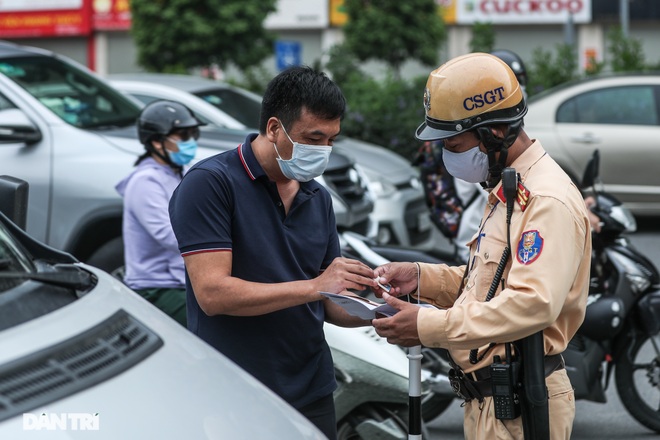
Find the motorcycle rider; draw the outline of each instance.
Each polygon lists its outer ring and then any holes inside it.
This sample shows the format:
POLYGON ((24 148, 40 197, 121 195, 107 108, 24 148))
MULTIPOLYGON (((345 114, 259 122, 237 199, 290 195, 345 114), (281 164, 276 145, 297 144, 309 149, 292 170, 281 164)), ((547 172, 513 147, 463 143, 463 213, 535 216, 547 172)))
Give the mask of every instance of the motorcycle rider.
MULTIPOLYGON (((373 324, 379 334, 392 343, 405 346, 423 345, 448 349, 452 357, 461 397, 465 399, 465 439, 524 438, 522 417, 496 420, 490 367, 496 356, 506 360, 510 343, 543 331, 544 364, 548 397, 550 435, 552 439, 570 439, 575 411, 573 391, 560 355, 584 319, 589 281, 591 237, 585 204, 580 193, 571 180, 545 151, 539 141, 530 139, 521 126, 527 109, 520 84, 507 64, 491 54, 475 53, 454 58, 430 73, 424 94, 425 120, 415 134, 422 141, 444 140, 444 163, 453 176, 473 183, 483 182, 489 191, 487 207, 476 235, 470 243, 470 257, 467 265, 458 267, 410 262, 387 263, 374 271, 380 282, 392 284, 390 295, 376 288, 375 292, 400 311, 392 317, 375 319, 373 324), (503 189, 502 175, 510 176, 505 167, 513 167, 515 197, 507 204, 503 189), (394 298, 408 293, 439 308, 419 307, 394 298), (501 274, 501 281, 492 281, 501 274)), ((521 355, 514 346, 514 357, 521 355)))
POLYGON ((200 122, 187 107, 177 102, 161 100, 152 102, 143 109, 137 121, 139 139, 146 151, 135 162, 136 168, 116 185, 116 189, 124 199, 123 230, 125 269, 124 283, 182 325, 186 327, 186 302, 184 264, 169 219, 168 206, 171 195, 181 180, 183 167, 195 157, 200 122))

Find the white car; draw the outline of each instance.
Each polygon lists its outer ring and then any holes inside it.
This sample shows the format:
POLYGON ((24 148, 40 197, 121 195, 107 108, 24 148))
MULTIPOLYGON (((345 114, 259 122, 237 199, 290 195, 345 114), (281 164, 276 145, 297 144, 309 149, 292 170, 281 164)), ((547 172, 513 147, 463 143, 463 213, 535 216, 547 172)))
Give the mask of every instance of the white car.
MULTIPOLYGON (((239 367, 107 273, 79 262, 70 255, 46 246, 32 238, 1 213, 0 218, 0 439, 55 438, 65 440, 91 436, 101 440, 132 439, 289 439, 321 440, 326 437, 292 407, 239 367)), ((6 201, 18 198, 16 206, 26 208, 25 200, 15 197, 22 184, 2 177, 0 181, 0 197, 3 209, 23 223, 24 214, 6 201)))
MULTIPOLYGON (((375 235, 379 244, 390 244, 408 247, 431 248, 435 239, 418 171, 408 160, 388 149, 350 138, 340 137, 335 143, 335 151, 353 158, 369 182, 369 187, 374 197, 374 207, 370 217, 373 227, 378 229, 366 235, 375 235)), ((107 76, 111 84, 117 89, 129 94, 146 104, 157 99, 171 99, 185 104, 201 119, 211 126, 257 129, 260 114, 261 96, 225 83, 194 76, 162 74, 115 74, 107 76)))
POLYGON ((575 181, 580 183, 583 171, 594 150, 600 150, 600 175, 606 191, 622 201, 637 215, 660 215, 660 174, 657 169, 660 164, 660 74, 622 74, 602 76, 565 84, 529 98, 529 112, 525 117, 525 130, 533 138, 538 138, 546 150, 575 181))

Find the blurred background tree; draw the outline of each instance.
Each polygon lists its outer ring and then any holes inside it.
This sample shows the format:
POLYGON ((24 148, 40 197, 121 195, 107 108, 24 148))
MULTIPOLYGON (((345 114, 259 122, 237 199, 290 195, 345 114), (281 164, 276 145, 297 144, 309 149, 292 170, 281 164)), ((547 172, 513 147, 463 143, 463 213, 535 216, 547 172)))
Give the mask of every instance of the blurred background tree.
POLYGON ((138 63, 148 71, 163 72, 186 73, 188 69, 216 64, 221 68, 225 68, 230 62, 243 69, 247 68, 254 64, 261 63, 263 59, 272 54, 274 36, 261 25, 269 13, 275 11, 276 0, 131 0, 132 27, 131 32, 138 50, 138 63))
POLYGON ((472 27, 472 37, 470 43, 470 52, 480 52, 489 53, 493 51, 495 47, 495 32, 491 23, 485 23, 475 22, 472 27))
POLYGON ((399 77, 401 65, 408 60, 416 60, 427 66, 437 67, 439 49, 447 37, 444 24, 438 13, 438 7, 435 0, 345 0, 344 4, 348 19, 344 27, 345 47, 361 61, 380 60, 390 66, 395 77, 399 77))
POLYGON ((630 37, 626 37, 620 27, 613 27, 608 33, 607 37, 609 42, 608 48, 609 50, 609 63, 613 72, 640 71, 648 70, 647 68, 641 42, 637 39, 630 37))
POLYGON ((606 37, 608 41, 606 54, 603 61, 599 62, 593 59, 587 61, 587 67, 584 73, 579 73, 578 56, 574 48, 567 44, 560 44, 555 47, 555 54, 540 47, 535 49, 529 72, 529 84, 527 88, 528 95, 531 96, 539 92, 566 82, 588 76, 609 72, 626 72, 656 70, 660 70, 660 65, 646 64, 641 42, 633 37, 626 37, 619 26, 612 27, 606 37))
POLYGON ((440 64, 440 50, 446 39, 446 31, 435 0, 346 0, 345 4, 348 20, 344 28, 344 43, 333 47, 328 54, 328 60, 324 66, 344 92, 348 103, 347 115, 342 123, 342 132, 346 135, 389 148, 411 160, 421 144, 413 136, 417 127, 423 120, 424 113, 422 102, 427 75, 407 80, 401 79, 400 70, 405 62, 416 61, 429 68, 429 72, 440 64), (368 66, 364 61, 372 61, 368 66), (378 62, 386 64, 384 68, 378 62))
POLYGON ((408 159, 412 159, 420 144, 414 137, 414 131, 424 118, 424 112, 422 103, 423 92, 427 77, 419 77, 409 80, 403 80, 387 71, 382 79, 364 73, 360 68, 361 62, 343 45, 337 45, 330 50, 329 59, 324 68, 332 74, 333 79, 341 88, 347 98, 347 112, 342 123, 342 134, 388 148, 400 154, 408 159))
POLYGON ((556 44, 554 53, 539 47, 534 50, 533 55, 532 62, 528 63, 528 81, 527 92, 529 96, 562 83, 579 78, 578 67, 578 60, 576 50, 572 45, 566 44, 556 44))

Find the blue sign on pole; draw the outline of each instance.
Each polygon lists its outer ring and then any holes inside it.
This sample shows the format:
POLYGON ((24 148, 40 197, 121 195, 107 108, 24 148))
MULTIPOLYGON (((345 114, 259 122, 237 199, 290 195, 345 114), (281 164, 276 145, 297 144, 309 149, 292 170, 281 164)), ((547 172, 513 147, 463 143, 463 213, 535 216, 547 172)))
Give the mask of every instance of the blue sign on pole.
POLYGON ((276 65, 278 70, 281 71, 292 65, 301 65, 301 44, 297 41, 275 41, 275 51, 276 65))

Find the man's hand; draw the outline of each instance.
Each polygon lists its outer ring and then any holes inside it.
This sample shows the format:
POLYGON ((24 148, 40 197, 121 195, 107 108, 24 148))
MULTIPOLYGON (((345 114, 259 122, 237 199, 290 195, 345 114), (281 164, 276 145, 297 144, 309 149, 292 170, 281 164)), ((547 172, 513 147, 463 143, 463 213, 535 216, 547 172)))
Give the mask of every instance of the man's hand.
POLYGON ((374 271, 367 265, 357 260, 340 257, 336 257, 332 262, 315 280, 316 284, 316 290, 334 293, 339 293, 345 290, 353 289, 356 290, 363 290, 368 287, 374 288, 377 285, 373 275, 374 271))
MULTIPOLYGON (((393 296, 399 296, 410 293, 416 290, 418 286, 418 268, 415 263, 403 262, 397 262, 381 265, 374 270, 374 275, 381 284, 389 284, 391 287, 389 294, 393 296)), ((380 297, 384 294, 384 290, 379 287, 372 289, 376 296, 380 297)))
POLYGON ((593 196, 589 196, 584 199, 587 210, 588 217, 592 230, 597 233, 600 233, 602 224, 601 219, 590 209, 596 205, 596 201, 593 196))
POLYGON ((389 343, 406 347, 421 345, 418 334, 417 327, 417 317, 419 310, 419 306, 402 301, 384 292, 382 297, 391 306, 400 311, 391 317, 374 319, 372 323, 377 333, 382 337, 386 338, 389 343))

